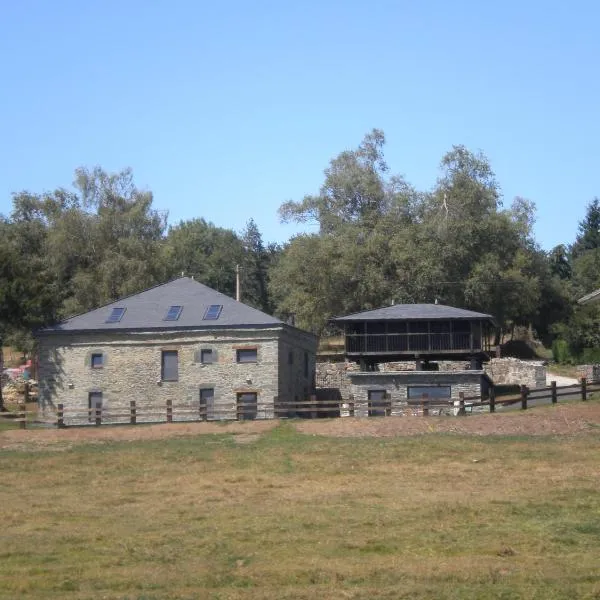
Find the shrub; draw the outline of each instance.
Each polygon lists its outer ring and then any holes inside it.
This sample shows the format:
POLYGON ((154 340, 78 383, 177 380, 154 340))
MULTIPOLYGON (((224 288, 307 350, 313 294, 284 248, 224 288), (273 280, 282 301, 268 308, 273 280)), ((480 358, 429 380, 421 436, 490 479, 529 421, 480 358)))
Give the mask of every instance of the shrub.
POLYGON ((572 359, 567 340, 559 339, 555 339, 552 344, 552 348, 553 360, 557 363, 570 363, 572 359))
POLYGON ((600 364, 600 348, 584 348, 581 357, 581 362, 584 364, 600 364))

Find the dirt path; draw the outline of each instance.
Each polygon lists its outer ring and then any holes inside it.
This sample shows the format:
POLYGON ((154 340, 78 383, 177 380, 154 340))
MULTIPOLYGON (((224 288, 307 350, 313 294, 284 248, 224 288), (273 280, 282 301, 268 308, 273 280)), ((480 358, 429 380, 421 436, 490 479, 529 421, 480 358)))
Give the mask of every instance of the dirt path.
MULTIPOLYGON (((293 421, 298 431, 307 434, 341 437, 388 437, 426 434, 439 432, 472 435, 571 435, 598 432, 600 427, 600 403, 593 402, 587 403, 576 402, 567 404, 520 412, 473 415, 461 418, 447 417, 346 418, 293 421)), ((113 441, 130 441, 164 439, 175 437, 208 434, 232 434, 238 443, 250 443, 278 425, 280 420, 217 423, 181 423, 132 426, 116 426, 37 430, 11 430, 0 432, 0 450, 65 450, 79 443, 103 443, 113 441)))
POLYGON ((552 381, 556 381, 557 386, 563 386, 577 384, 578 380, 574 378, 558 375, 553 373, 547 372, 546 379, 546 385, 549 387, 552 381))

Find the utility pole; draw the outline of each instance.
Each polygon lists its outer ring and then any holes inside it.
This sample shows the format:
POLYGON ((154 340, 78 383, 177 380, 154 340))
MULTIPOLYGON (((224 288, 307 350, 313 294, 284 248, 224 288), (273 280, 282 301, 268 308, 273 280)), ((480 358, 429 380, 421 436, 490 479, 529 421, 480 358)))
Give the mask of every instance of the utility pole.
POLYGON ((240 275, 240 268, 239 264, 236 264, 235 270, 236 274, 236 301, 240 302, 241 300, 241 296, 240 275))

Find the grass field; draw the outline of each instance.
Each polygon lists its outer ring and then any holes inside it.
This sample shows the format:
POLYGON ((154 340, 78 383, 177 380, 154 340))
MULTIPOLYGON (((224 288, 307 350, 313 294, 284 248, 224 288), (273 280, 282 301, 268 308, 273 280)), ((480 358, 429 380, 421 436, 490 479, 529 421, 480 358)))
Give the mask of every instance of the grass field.
POLYGON ((118 599, 143 600, 174 599, 396 598, 475 599, 550 599, 600 598, 600 435, 517 437, 475 437, 444 434, 382 438, 338 438, 298 433, 292 423, 283 423, 267 432, 230 435, 224 427, 222 433, 160 440, 63 445, 0 453, 0 504, 3 513, 0 534, 0 598, 118 599))

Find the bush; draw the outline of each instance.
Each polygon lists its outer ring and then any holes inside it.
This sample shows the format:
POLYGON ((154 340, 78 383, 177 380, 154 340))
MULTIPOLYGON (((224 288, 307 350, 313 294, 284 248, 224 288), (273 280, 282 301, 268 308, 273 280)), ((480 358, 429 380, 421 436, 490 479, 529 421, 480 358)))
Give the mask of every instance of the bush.
POLYGON ((581 357, 581 363, 586 364, 600 364, 600 348, 584 348, 581 357))
POLYGON ((566 340, 560 339, 555 339, 552 344, 552 350, 553 358, 554 362, 561 364, 568 363, 572 362, 572 359, 568 343, 566 340))

